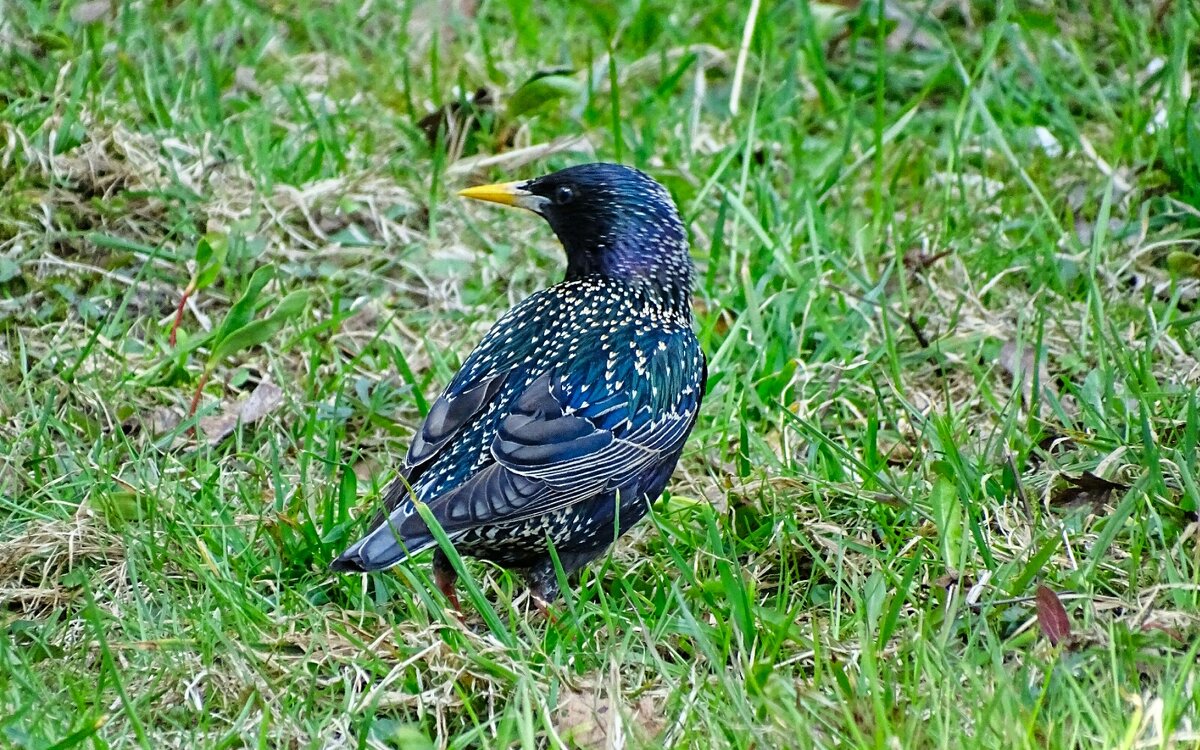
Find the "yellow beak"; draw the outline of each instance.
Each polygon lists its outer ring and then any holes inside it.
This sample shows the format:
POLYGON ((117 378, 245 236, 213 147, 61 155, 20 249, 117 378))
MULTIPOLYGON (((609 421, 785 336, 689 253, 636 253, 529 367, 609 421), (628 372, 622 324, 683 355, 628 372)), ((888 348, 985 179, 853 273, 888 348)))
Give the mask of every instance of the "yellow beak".
POLYGON ((460 191, 457 195, 467 198, 497 203, 510 206, 526 207, 524 199, 530 198, 531 193, 517 187, 524 183, 518 181, 485 185, 468 188, 460 191))

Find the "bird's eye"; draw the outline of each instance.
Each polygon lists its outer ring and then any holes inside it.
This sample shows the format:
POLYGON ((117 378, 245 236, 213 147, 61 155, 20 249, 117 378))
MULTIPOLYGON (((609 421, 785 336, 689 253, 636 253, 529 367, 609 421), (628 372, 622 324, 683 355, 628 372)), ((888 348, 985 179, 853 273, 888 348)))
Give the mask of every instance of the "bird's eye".
POLYGON ((572 201, 576 195, 574 191, 569 185, 560 185, 555 189, 554 196, 554 202, 558 205, 564 205, 572 201))

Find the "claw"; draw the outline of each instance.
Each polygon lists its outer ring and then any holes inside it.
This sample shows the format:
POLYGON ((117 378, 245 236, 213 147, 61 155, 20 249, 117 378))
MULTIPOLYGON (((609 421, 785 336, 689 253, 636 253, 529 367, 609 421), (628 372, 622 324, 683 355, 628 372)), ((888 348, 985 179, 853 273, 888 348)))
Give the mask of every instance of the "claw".
POLYGON ((535 595, 531 597, 537 611, 552 625, 558 625, 558 617, 551 608, 550 603, 535 595))

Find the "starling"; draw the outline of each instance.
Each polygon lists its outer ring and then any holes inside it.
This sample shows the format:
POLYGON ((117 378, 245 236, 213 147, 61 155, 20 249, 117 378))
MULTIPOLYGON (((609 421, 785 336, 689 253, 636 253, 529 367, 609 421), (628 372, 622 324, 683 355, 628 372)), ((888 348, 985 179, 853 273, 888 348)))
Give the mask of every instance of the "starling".
POLYGON ((332 563, 333 570, 364 572, 384 569, 431 548, 436 584, 458 610, 453 569, 413 502, 424 502, 458 552, 524 572, 535 602, 543 608, 560 594, 550 544, 568 576, 598 556, 642 518, 666 485, 696 420, 706 386, 707 362, 692 329, 691 303, 693 272, 684 225, 667 190, 643 172, 623 165, 599 163, 572 167, 535 179, 465 189, 460 196, 528 209, 546 219, 566 251, 566 279, 525 299, 497 321, 427 413, 368 533, 332 563))

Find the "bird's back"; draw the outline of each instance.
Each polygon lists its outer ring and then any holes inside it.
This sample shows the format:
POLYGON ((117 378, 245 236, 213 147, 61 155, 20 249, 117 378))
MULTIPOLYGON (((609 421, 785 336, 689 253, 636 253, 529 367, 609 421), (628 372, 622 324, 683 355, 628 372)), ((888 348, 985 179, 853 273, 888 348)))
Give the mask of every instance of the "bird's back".
MULTIPOLYGON (((497 321, 467 360, 442 397, 452 402, 492 382, 494 391, 437 455, 423 465, 410 465, 402 486, 396 489, 391 507, 405 517, 415 513, 413 499, 431 504, 495 463, 492 447, 505 420, 513 416, 515 403, 538 378, 551 374, 555 388, 574 399, 575 408, 590 410, 591 423, 618 436, 637 430, 664 413, 677 414, 687 427, 670 434, 671 444, 659 446, 668 476, 696 413, 703 388, 704 359, 688 320, 668 310, 642 289, 600 277, 566 281, 530 296, 497 321)), ((433 505, 440 523, 446 526, 457 509, 433 505)), ((411 548, 424 546, 424 538, 408 540, 411 548)), ((464 534, 486 540, 486 533, 464 534)), ((607 468, 619 475, 619 465, 607 468)))

